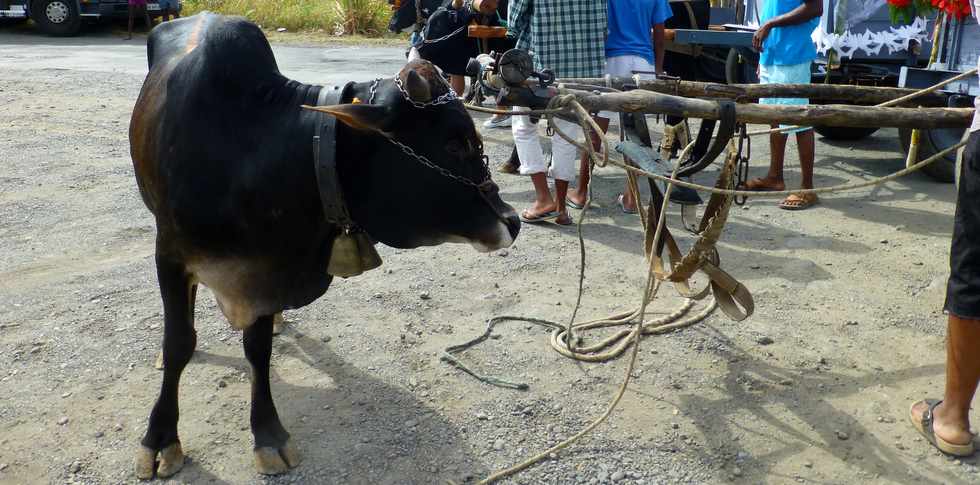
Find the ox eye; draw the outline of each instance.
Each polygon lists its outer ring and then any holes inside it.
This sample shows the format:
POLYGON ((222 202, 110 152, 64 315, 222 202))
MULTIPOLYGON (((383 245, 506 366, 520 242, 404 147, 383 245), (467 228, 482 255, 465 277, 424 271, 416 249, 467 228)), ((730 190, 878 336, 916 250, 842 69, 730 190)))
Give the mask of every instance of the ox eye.
POLYGON ((468 151, 467 144, 464 140, 458 138, 454 138, 449 141, 446 145, 446 150, 451 154, 457 156, 462 156, 468 151))

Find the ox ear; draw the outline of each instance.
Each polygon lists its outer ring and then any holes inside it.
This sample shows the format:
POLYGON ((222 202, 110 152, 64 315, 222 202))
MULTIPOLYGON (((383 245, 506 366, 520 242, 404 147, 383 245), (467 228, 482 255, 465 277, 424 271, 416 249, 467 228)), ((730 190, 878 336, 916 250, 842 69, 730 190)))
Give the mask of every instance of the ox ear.
POLYGON ((385 131, 390 121, 390 115, 386 107, 382 106, 359 103, 346 104, 323 106, 312 106, 304 105, 303 108, 328 114, 333 116, 350 127, 361 130, 374 131, 385 131))

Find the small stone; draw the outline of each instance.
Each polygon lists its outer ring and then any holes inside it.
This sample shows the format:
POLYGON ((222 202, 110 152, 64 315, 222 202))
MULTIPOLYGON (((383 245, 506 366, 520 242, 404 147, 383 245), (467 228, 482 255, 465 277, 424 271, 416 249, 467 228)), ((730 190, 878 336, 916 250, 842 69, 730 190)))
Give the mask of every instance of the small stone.
POLYGON ((72 393, 70 392, 66 392, 61 395, 62 398, 66 398, 70 397, 72 393))
POLYGON ((836 435, 839 440, 848 440, 849 436, 846 432, 842 431, 838 431, 837 430, 836 435))
POLYGON ((405 422, 405 427, 409 428, 413 428, 417 426, 418 424, 418 422, 416 420, 412 419, 409 420, 405 422))
POLYGON ((751 269, 756 270, 761 268, 761 266, 756 264, 753 264, 748 267, 751 269))
POLYGON ((804 463, 803 466, 807 468, 811 468, 813 467, 813 463, 808 461, 804 463))
POLYGON ((121 423, 117 423, 114 428, 114 430, 118 432, 123 430, 123 426, 121 423))
POLYGON ((489 416, 482 412, 477 412, 475 415, 475 417, 479 420, 489 420, 489 416))
POLYGON ((217 385, 219 388, 223 388, 227 387, 227 383, 223 380, 219 380, 217 384, 217 385))
POLYGON ((740 477, 742 474, 742 470, 738 467, 734 467, 732 471, 732 475, 733 475, 736 477, 740 477))
POLYGON ((879 243, 883 244, 887 244, 890 242, 886 239, 883 239, 879 241, 881 242, 879 243))
POLYGON ((104 432, 102 431, 97 431, 94 435, 95 438, 101 438, 104 436, 104 432))
POLYGON ((283 27, 281 27, 276 29, 277 32, 282 33, 287 31, 287 29, 283 27))
POLYGON ((767 336, 761 336, 756 339, 757 343, 761 345, 769 345, 773 343, 774 343, 774 341, 771 337, 767 336))
POLYGON ((502 249, 497 252, 497 253, 498 256, 502 257, 506 257, 509 255, 509 251, 505 249, 502 249))
POLYGON ((623 480, 626 476, 624 472, 622 471, 616 471, 610 477, 612 481, 618 481, 623 480))
POLYGON ((793 381, 790 379, 784 379, 779 381, 779 384, 785 386, 791 386, 793 385, 793 381))
POLYGON ((457 275, 456 272, 452 272, 451 271, 450 276, 455 277, 457 275))
POLYGON ((671 425, 672 429, 679 429, 679 424, 677 423, 672 423, 671 425))
POLYGON ((64 417, 59 418, 57 422, 58 425, 65 425, 69 422, 69 418, 66 416, 62 416, 64 417))
POLYGON ((555 453, 549 453, 549 459, 553 460, 557 460, 558 459, 558 455, 555 453))
POLYGON ((423 300, 429 300, 431 297, 429 293, 427 292, 423 292, 418 296, 423 300))
POLYGON ((493 449, 497 451, 501 451, 505 448, 506 444, 504 440, 500 439, 499 439, 495 441, 493 445, 493 449))
POLYGON ((600 483, 608 481, 609 477, 608 473, 605 471, 601 471, 597 474, 596 478, 600 483))
POLYGON ((73 474, 77 474, 81 469, 81 464, 77 461, 72 463, 69 467, 69 471, 73 474))
POLYGON ((817 361, 821 365, 827 365, 828 363, 827 359, 823 357, 819 357, 821 358, 817 361))
POLYGON ((859 322, 855 320, 850 320, 845 323, 845 325, 851 326, 855 326, 858 325, 859 322))
POLYGON ((8 464, 4 463, 0 463, 0 471, 4 471, 8 466, 8 464))
POLYGON ((750 457, 749 453, 743 451, 739 451, 736 455, 736 461, 741 461, 739 462, 746 460, 750 457))

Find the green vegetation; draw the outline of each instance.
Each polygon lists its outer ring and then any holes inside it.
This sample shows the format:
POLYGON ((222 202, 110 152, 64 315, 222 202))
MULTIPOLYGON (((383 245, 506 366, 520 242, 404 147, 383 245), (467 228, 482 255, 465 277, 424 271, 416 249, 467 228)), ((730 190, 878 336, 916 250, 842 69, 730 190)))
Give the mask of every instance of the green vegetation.
POLYGON ((357 34, 371 36, 380 36, 384 34, 387 22, 390 15, 390 8, 385 0, 183 0, 184 15, 190 15, 204 10, 231 15, 242 15, 266 29, 285 28, 293 32, 324 32, 335 35, 357 34))

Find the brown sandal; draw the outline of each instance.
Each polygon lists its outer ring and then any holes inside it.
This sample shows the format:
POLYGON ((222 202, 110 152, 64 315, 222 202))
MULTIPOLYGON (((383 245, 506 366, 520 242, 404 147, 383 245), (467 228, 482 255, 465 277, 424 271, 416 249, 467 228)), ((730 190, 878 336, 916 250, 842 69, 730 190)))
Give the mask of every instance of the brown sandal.
POLYGON ((779 208, 786 210, 804 210, 818 203, 818 199, 815 193, 795 193, 790 195, 779 204, 779 208))

